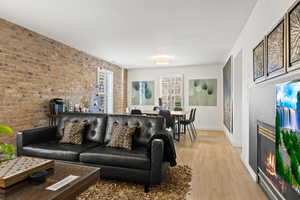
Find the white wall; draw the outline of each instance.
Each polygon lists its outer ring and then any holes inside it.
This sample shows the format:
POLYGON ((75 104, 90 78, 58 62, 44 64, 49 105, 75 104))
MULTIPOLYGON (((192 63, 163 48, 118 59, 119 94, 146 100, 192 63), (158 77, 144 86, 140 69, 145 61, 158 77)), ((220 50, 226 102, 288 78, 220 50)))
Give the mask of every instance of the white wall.
POLYGON ((243 55, 242 49, 237 55, 233 57, 233 86, 233 134, 229 134, 228 135, 228 131, 224 132, 227 133, 229 138, 234 146, 241 147, 242 133, 242 127, 241 123, 235 123, 238 121, 242 118, 242 112, 243 106, 242 108, 243 96, 243 89, 242 84, 243 78, 241 75, 243 72, 243 55))
MULTIPOLYGON (((159 92, 160 91, 159 84, 160 77, 163 76, 173 74, 183 74, 184 78, 184 104, 185 110, 189 110, 190 108, 188 105, 188 80, 197 78, 204 79, 209 79, 214 78, 218 80, 217 107, 197 107, 197 112, 196 116, 195 125, 197 129, 210 130, 223 130, 222 110, 223 110, 222 104, 223 100, 222 94, 223 90, 222 69, 221 65, 203 65, 199 66, 193 66, 171 67, 150 68, 140 69, 128 69, 128 101, 130 107, 136 107, 131 105, 131 81, 155 81, 155 102, 157 106, 158 104, 157 100, 160 95, 159 92)), ((147 110, 152 110, 154 106, 140 106, 136 108, 147 110)))
MULTIPOLYGON (((237 119, 233 122, 242 124, 242 131, 240 136, 241 140, 242 150, 241 158, 244 163, 253 177, 256 178, 252 170, 249 166, 249 90, 254 86, 252 80, 252 67, 253 61, 252 50, 263 38, 271 29, 284 15, 287 10, 294 2, 294 0, 258 0, 258 1, 251 14, 245 26, 228 56, 233 55, 234 58, 242 49, 243 54, 242 75, 242 80, 239 81, 243 88, 242 101, 242 115, 241 119, 237 119)), ((227 134, 230 140, 235 136, 228 133, 227 134)), ((226 128, 224 132, 227 132, 226 128)))

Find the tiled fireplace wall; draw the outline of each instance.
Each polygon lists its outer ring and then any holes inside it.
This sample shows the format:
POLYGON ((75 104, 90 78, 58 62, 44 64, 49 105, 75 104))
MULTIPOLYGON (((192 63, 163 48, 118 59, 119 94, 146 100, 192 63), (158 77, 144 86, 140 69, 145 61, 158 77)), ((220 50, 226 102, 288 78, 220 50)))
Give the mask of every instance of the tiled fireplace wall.
MULTIPOLYGON (((110 70, 114 72, 114 113, 123 113, 127 104, 127 71, 118 66, 97 58, 31 31, 9 22, 0 18, 0 124, 10 125, 15 131, 48 125, 47 111, 48 113, 48 103, 51 98, 66 98, 71 99, 74 103, 79 102, 82 97, 89 95, 91 88, 96 81, 96 68, 99 67, 110 70)), ((0 136, 0 142, 14 142, 14 137, 9 138, 0 136)))

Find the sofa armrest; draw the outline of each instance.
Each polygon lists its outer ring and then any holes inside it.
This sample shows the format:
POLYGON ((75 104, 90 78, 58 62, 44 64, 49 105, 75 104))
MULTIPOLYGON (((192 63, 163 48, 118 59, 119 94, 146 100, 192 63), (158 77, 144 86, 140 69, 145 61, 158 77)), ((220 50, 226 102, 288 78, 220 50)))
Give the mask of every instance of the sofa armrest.
POLYGON ((20 131, 22 132, 17 132, 16 137, 17 155, 21 155, 21 151, 23 146, 31 144, 38 143, 42 142, 56 139, 56 127, 44 127, 40 128, 37 128, 28 130, 20 131))
POLYGON ((150 180, 150 184, 158 184, 161 182, 162 178, 163 163, 164 151, 164 144, 163 140, 159 139, 154 139, 151 144, 151 163, 150 180))

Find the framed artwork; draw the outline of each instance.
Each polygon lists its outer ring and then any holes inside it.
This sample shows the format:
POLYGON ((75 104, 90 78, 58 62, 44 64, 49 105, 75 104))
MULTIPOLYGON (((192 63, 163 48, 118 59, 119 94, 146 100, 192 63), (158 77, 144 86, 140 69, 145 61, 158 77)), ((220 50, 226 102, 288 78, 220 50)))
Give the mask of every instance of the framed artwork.
POLYGON ((253 50, 253 80, 257 83, 265 80, 265 43, 263 39, 253 50))
POLYGON ((287 38, 288 36, 287 43, 287 70, 289 71, 300 68, 300 3, 298 0, 289 10, 286 16, 287 20, 287 38))
POLYGON ((282 19, 272 30, 266 37, 266 48, 267 62, 266 66, 267 70, 267 78, 271 78, 282 74, 286 72, 285 65, 285 34, 284 27, 285 21, 282 19))
POLYGON ((230 133, 232 133, 233 129, 233 106, 232 87, 232 57, 230 57, 223 68, 223 118, 224 124, 227 128, 230 133))
POLYGON ((190 80, 189 81, 189 106, 217 106, 217 79, 192 79, 190 80))
POLYGON ((134 81, 132 82, 131 103, 133 105, 142 105, 140 106, 149 105, 154 105, 154 98, 155 86, 154 81, 134 81))

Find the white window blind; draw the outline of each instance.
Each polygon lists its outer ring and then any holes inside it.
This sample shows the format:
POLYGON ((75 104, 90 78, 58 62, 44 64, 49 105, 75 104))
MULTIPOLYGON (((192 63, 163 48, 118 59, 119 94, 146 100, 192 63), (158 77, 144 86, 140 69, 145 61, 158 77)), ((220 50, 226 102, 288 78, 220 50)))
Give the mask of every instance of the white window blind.
POLYGON ((160 77, 160 97, 162 100, 162 107, 166 109, 170 109, 171 110, 175 108, 173 107, 183 107, 183 75, 181 74, 177 75, 173 75, 165 76, 160 77))
POLYGON ((102 69, 101 70, 99 66, 97 69, 97 85, 99 97, 99 108, 100 112, 109 113, 113 113, 113 72, 108 70, 102 69))

